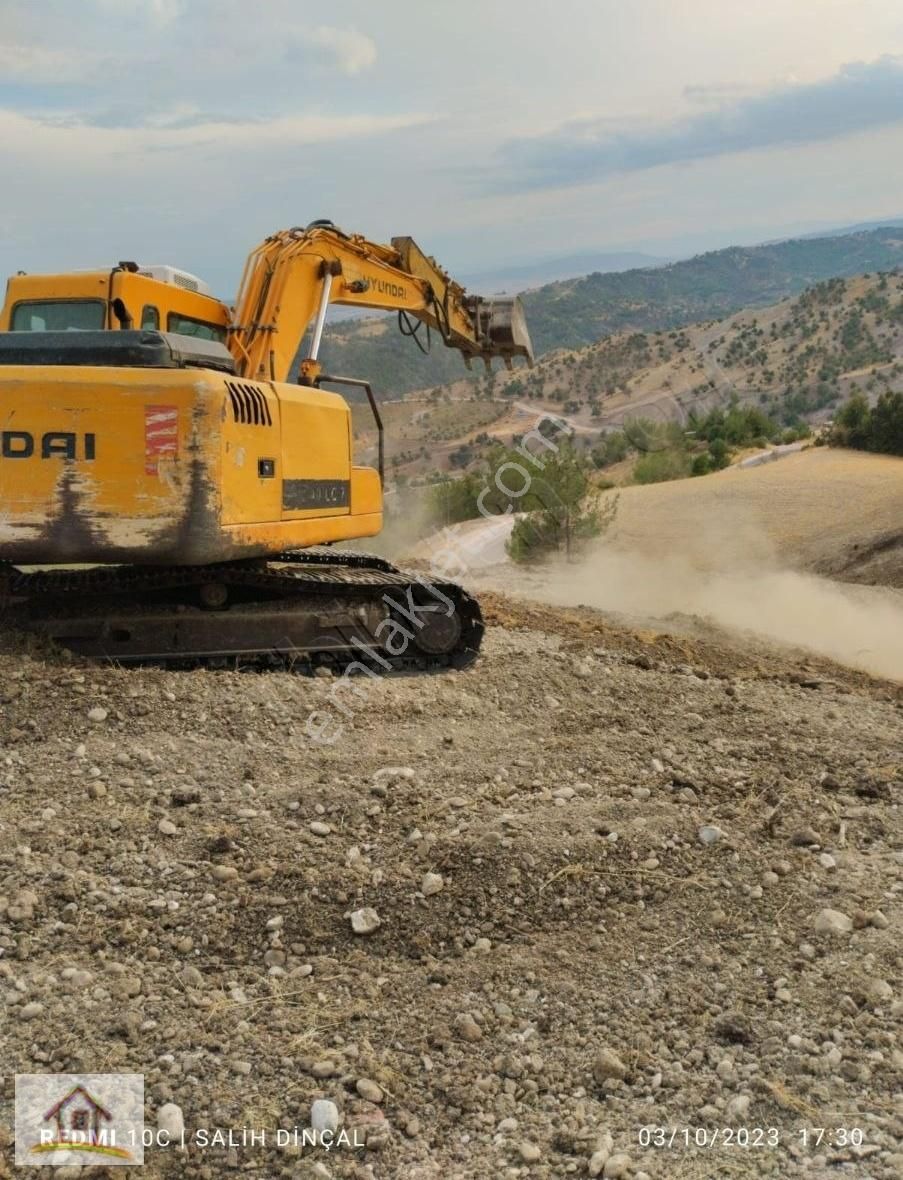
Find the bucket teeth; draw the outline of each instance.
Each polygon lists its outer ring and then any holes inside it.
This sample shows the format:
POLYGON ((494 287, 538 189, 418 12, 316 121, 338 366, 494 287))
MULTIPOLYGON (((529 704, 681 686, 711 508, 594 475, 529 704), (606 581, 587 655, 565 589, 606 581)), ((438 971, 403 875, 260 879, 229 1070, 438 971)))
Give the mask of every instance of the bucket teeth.
POLYGON ((513 358, 524 358, 531 367, 533 363, 533 351, 522 303, 519 297, 509 298, 475 298, 472 305, 472 312, 478 321, 482 355, 487 364, 494 358, 500 358, 510 370, 513 358))

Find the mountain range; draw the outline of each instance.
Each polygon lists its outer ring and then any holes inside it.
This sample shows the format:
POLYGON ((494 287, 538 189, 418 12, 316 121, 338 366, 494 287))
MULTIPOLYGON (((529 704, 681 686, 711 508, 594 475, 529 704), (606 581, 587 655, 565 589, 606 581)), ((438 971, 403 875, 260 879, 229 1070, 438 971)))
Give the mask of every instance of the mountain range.
MULTIPOLYGON (((749 247, 730 247, 664 265, 593 274, 546 284, 522 296, 537 358, 558 348, 576 349, 622 331, 657 331, 725 317, 746 308, 770 305, 827 278, 893 270, 903 262, 903 227, 883 226, 873 229, 824 237, 795 239, 749 247)), ((330 324, 325 332, 321 357, 327 372, 370 379, 378 396, 391 397, 447 383, 467 374, 459 355, 434 338, 432 350, 426 356, 397 332, 393 316, 330 324)))

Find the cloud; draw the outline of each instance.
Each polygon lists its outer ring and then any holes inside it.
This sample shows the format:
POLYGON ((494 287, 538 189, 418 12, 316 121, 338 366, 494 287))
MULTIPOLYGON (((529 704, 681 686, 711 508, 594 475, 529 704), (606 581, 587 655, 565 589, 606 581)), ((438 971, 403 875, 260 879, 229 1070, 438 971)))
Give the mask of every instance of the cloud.
POLYGON ((114 16, 133 15, 158 27, 168 26, 182 16, 185 5, 183 0, 93 0, 103 15, 113 14, 114 16))
POLYGON ((377 50, 375 43, 368 37, 353 28, 340 28, 329 26, 319 26, 308 32, 299 33, 298 40, 320 59, 325 54, 331 61, 320 61, 320 65, 333 64, 344 74, 355 75, 370 67, 376 62, 377 50))
POLYGON ((84 18, 81 22, 71 8, 59 7, 63 0, 33 0, 29 7, 13 7, 14 19, 5 19, 0 1, 0 81, 19 86, 57 86, 104 81, 109 85, 127 82, 133 95, 165 77, 182 90, 197 91, 231 81, 231 99, 246 104, 248 95, 234 89, 237 80, 266 71, 256 97, 310 89, 314 73, 321 88, 324 76, 349 77, 364 73, 375 65, 378 55, 375 41, 353 25, 312 24, 293 1, 268 0, 248 23, 245 0, 193 0, 191 7, 182 0, 83 0, 84 18), (104 26, 103 38, 86 35, 98 21, 104 26))
POLYGON ((714 92, 691 94, 695 101, 715 102, 697 114, 663 124, 615 128, 610 120, 586 119, 570 122, 545 135, 508 141, 498 152, 506 177, 493 187, 505 190, 564 187, 596 181, 617 174, 753 150, 819 142, 903 122, 903 57, 884 56, 872 62, 848 64, 833 76, 815 83, 786 85, 759 94, 716 101, 714 92))
POLYGON ((12 43, 0 43, 0 82, 38 84, 48 86, 65 85, 86 81, 98 72, 104 60, 101 55, 90 51, 81 51, 74 48, 59 49, 37 45, 27 45, 12 43))
POLYGON ((183 6, 181 0, 150 0, 149 9, 151 18, 159 24, 166 25, 172 22, 181 14, 183 6))
POLYGON ((118 156, 133 156, 140 160, 145 152, 176 151, 212 146, 226 154, 235 150, 274 145, 288 149, 300 145, 329 143, 337 140, 377 135, 410 128, 427 123, 431 117, 418 114, 386 115, 361 114, 347 115, 297 115, 263 119, 235 119, 185 108, 174 108, 168 113, 162 112, 151 122, 136 125, 124 115, 99 122, 86 120, 76 113, 56 113, 52 115, 27 115, 0 107, 0 136, 8 153, 19 149, 33 156, 38 148, 53 153, 53 159, 71 155, 109 159, 118 156))

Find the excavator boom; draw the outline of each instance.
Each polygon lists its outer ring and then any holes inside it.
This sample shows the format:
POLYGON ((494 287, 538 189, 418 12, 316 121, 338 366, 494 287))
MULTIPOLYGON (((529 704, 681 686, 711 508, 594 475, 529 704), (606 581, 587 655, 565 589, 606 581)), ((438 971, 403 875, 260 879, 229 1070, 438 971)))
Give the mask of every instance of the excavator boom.
POLYGON ((509 365, 516 356, 533 363, 532 347, 519 299, 487 299, 469 295, 408 237, 393 238, 391 247, 375 244, 358 235, 347 235, 330 223, 315 222, 305 229, 295 228, 271 235, 249 255, 237 298, 230 344, 241 374, 259 379, 287 381, 295 360, 299 343, 313 324, 310 349, 302 364, 302 379, 314 384, 326 312, 330 304, 398 311, 421 322, 439 334, 444 344, 460 351, 468 364, 476 357, 488 364, 497 357, 509 365))

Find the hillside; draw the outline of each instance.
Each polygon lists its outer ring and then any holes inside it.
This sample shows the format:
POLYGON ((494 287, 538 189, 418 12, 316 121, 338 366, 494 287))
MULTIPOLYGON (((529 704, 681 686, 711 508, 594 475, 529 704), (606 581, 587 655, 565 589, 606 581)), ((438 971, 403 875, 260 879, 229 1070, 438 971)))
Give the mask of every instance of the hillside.
POLYGON ((584 349, 551 353, 530 372, 519 374, 500 385, 503 395, 567 401, 574 408, 585 399, 597 422, 606 424, 639 414, 683 419, 691 408, 704 409, 733 397, 759 404, 782 421, 815 416, 847 396, 854 386, 875 394, 881 388, 903 389, 903 277, 877 274, 822 281, 794 298, 760 310, 748 310, 721 321, 707 322, 668 332, 617 334, 584 349))
MULTIPOLYGON (((833 237, 799 239, 745 248, 734 247, 704 254, 665 266, 591 275, 541 287, 523 296, 537 356, 558 348, 580 348, 615 332, 671 329, 701 320, 723 318, 747 307, 767 305, 827 278, 891 270, 903 262, 903 229, 884 227, 870 231, 833 237)), ((392 396, 453 381, 467 374, 460 357, 436 343, 427 357, 397 332, 394 317, 330 324, 324 339, 322 357, 329 372, 369 377, 379 395, 392 396)))
POLYGON ((603 538, 589 545, 575 562, 552 561, 534 568, 513 567, 504 548, 514 522, 513 515, 467 521, 426 538, 413 553, 420 560, 447 560, 448 552, 484 586, 566 606, 585 605, 679 634, 695 634, 703 619, 735 634, 755 635, 799 647, 865 671, 903 681, 903 458, 834 448, 813 448, 751 468, 732 467, 708 476, 618 489, 615 516, 603 538))
POLYGON ((625 488, 620 491, 617 516, 607 542, 622 551, 679 553, 701 568, 759 569, 773 565, 862 584, 891 586, 903 590, 903 458, 832 448, 813 448, 752 469, 733 467, 704 478, 625 488))
MULTIPOLYGON (((502 372, 475 385, 460 382, 414 400, 389 403, 387 449, 391 470, 413 476, 468 466, 479 459, 489 444, 525 432, 543 412, 565 416, 581 445, 594 446, 603 434, 635 418, 686 422, 691 410, 701 413, 734 400, 763 409, 779 427, 822 421, 856 389, 874 401, 883 390, 903 390, 903 276, 874 274, 827 280, 773 306, 667 332, 616 334, 581 350, 551 352, 530 371, 502 372)), ((365 457, 375 441, 366 412, 355 413, 359 444, 365 457)))
POLYGON ((607 273, 659 266, 669 263, 673 259, 646 254, 636 251, 602 253, 585 252, 524 264, 503 266, 464 275, 461 280, 467 287, 481 293, 490 294, 497 292, 514 293, 599 272, 607 273))

